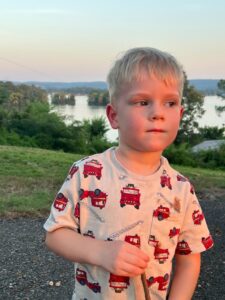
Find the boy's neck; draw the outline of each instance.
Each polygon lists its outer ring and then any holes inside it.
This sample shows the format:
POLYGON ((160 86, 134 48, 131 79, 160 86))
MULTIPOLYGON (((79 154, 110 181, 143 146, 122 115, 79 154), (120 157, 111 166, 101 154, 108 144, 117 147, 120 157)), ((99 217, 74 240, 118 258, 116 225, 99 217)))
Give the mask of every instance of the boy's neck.
POLYGON ((121 164, 127 169, 132 172, 137 174, 140 175, 146 176, 154 173, 158 170, 161 165, 161 152, 147 152, 131 151, 123 148, 119 146, 115 151, 116 157, 121 164))

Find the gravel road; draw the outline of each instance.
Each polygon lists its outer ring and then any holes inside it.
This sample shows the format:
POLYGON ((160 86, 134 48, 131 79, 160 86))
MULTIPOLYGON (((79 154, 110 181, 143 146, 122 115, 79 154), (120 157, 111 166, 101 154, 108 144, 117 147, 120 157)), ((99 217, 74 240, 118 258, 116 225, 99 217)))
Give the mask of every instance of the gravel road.
MULTIPOLYGON (((59 257, 49 252, 44 245, 44 231, 42 227, 45 220, 44 218, 29 218, 4 218, 0 220, 0 299, 5 300, 49 300, 66 300, 70 299, 73 288, 73 268, 72 264, 59 257)), ((202 193, 198 195, 207 220, 208 225, 215 242, 215 246, 210 250, 202 254, 202 268, 200 277, 196 291, 193 300, 225 300, 225 235, 225 191, 224 192, 202 193)))

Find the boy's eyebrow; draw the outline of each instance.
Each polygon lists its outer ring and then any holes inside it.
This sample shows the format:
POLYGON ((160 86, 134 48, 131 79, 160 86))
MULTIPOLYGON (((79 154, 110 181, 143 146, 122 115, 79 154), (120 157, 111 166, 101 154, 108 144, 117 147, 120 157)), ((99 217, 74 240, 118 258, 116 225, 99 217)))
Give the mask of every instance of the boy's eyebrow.
POLYGON ((174 97, 179 99, 180 97, 179 93, 168 93, 170 94, 165 94, 165 96, 163 97, 168 98, 174 98, 174 97))
MULTIPOLYGON (((151 94, 147 93, 133 93, 135 94, 131 94, 130 93, 129 98, 133 99, 131 98, 152 98, 151 94)), ((179 93, 169 93, 167 94, 166 94, 162 97, 165 98, 175 98, 180 99, 179 93)))
POLYGON ((151 95, 148 93, 133 93, 135 94, 131 94, 130 93, 129 98, 139 97, 137 98, 151 98, 151 95))

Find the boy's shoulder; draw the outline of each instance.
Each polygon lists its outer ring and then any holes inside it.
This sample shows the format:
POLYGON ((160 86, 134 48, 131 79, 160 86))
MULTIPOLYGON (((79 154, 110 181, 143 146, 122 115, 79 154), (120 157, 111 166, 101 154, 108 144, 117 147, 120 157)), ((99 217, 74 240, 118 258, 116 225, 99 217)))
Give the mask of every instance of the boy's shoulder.
POLYGON ((172 166, 171 165, 167 159, 168 158, 163 157, 163 165, 164 167, 171 176, 171 177, 173 176, 178 177, 176 176, 180 176, 186 179, 187 181, 188 179, 188 178, 175 168, 172 166))
POLYGON ((163 157, 164 161, 164 163, 165 169, 168 175, 173 181, 173 183, 175 183, 179 186, 183 186, 190 187, 190 190, 193 195, 195 193, 193 184, 191 182, 189 178, 173 167, 172 167, 168 161, 165 157, 163 157))
POLYGON ((103 164, 106 164, 106 162, 111 160, 111 153, 113 148, 110 148, 101 153, 97 153, 92 155, 86 156, 77 161, 74 162, 72 166, 75 167, 80 167, 89 166, 95 168, 101 168, 103 164))
POLYGON ((67 177, 67 181, 73 178, 82 178, 84 179, 89 177, 90 174, 92 178, 97 178, 97 181, 101 179, 106 170, 111 170, 112 163, 112 159, 111 159, 113 148, 109 148, 103 152, 84 157, 79 160, 74 162, 71 167, 69 171, 69 173, 67 177), (76 176, 73 175, 76 174, 76 176))

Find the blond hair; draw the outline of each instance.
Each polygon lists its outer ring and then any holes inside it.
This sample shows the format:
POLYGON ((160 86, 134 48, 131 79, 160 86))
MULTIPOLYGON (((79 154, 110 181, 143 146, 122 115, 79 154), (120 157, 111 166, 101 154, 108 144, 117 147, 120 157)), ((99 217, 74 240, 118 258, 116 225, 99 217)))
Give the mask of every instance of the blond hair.
POLYGON ((134 48, 129 50, 123 54, 121 58, 117 59, 112 67, 109 72, 107 77, 107 81, 110 97, 110 101, 113 102, 115 98, 119 95, 120 91, 124 84, 130 83, 133 81, 140 81, 146 77, 146 73, 149 77, 154 76, 158 79, 163 81, 167 85, 173 83, 178 84, 179 93, 181 98, 182 98, 184 79, 184 72, 183 68, 177 60, 170 54, 166 52, 161 51, 157 49, 148 47, 143 47, 141 48, 134 48))

